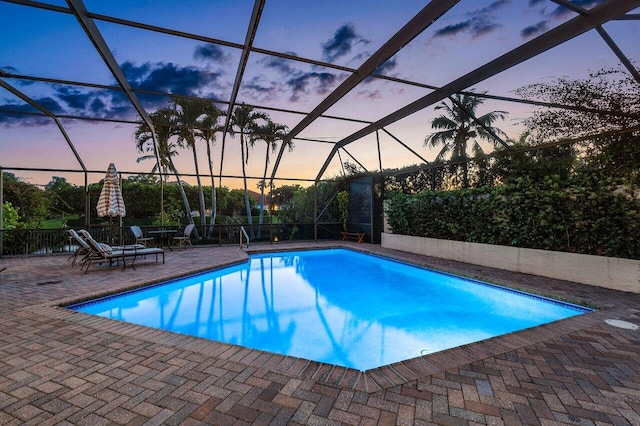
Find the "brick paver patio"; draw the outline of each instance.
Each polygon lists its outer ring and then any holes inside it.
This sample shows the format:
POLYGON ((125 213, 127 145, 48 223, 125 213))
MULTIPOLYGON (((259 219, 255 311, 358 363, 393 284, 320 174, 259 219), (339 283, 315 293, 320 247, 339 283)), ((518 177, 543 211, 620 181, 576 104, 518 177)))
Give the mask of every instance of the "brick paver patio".
MULTIPOLYGON (((348 246, 591 306, 599 308, 595 312, 370 371, 361 372, 160 331, 69 311, 59 306, 247 259, 247 254, 236 247, 201 247, 167 253, 165 264, 155 264, 152 258, 136 262, 136 269, 94 267, 86 275, 71 267, 65 256, 0 258, 0 293, 0 425, 37 425, 72 424, 83 425, 260 424, 445 425, 502 424, 640 425, 640 332, 612 326, 605 319, 619 319, 640 325, 640 295, 385 250, 376 245, 342 243, 348 246)), ((254 251, 329 245, 324 243, 281 244, 250 247, 254 251)))

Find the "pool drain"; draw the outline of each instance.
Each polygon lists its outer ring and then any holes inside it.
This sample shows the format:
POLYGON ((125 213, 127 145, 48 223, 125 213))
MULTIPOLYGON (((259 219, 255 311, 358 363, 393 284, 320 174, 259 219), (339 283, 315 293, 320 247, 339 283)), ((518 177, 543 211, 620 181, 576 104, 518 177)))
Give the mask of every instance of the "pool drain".
POLYGON ((51 280, 49 281, 45 281, 37 283, 37 285, 41 286, 44 285, 57 284, 62 282, 62 280, 51 280))
POLYGON ((604 322, 612 326, 629 330, 638 331, 640 328, 638 325, 625 321, 614 319, 608 319, 604 322))

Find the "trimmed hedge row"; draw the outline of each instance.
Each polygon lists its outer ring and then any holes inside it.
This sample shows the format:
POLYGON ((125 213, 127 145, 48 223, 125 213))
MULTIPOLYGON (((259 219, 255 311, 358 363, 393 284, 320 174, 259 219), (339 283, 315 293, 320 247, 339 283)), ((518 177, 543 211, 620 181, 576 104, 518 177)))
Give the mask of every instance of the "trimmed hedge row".
POLYGON ((451 191, 428 191, 413 195, 397 193, 390 198, 388 208, 388 222, 394 233, 425 237, 578 253, 627 258, 640 259, 640 202, 632 189, 609 182, 598 182, 588 187, 562 187, 550 181, 542 187, 533 187, 523 180, 511 184, 490 188, 467 189, 451 191))

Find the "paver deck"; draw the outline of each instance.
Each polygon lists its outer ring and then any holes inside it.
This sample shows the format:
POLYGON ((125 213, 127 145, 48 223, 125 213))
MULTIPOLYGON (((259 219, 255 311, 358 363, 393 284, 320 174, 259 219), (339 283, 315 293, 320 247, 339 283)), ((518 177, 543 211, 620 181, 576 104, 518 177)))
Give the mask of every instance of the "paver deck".
POLYGON ((387 250, 373 244, 333 243, 300 243, 251 246, 251 250, 293 249, 310 247, 345 246, 599 308, 595 312, 369 371, 362 372, 166 332, 69 311, 63 305, 245 260, 247 253, 236 247, 201 247, 167 253, 165 265, 155 263, 152 259, 136 261, 136 269, 94 267, 86 274, 70 266, 65 256, 0 258, 0 297, 0 425, 109 424, 136 425, 206 424, 225 425, 254 424, 444 425, 505 424, 640 425, 640 332, 605 324, 607 318, 640 324, 640 295, 387 250))

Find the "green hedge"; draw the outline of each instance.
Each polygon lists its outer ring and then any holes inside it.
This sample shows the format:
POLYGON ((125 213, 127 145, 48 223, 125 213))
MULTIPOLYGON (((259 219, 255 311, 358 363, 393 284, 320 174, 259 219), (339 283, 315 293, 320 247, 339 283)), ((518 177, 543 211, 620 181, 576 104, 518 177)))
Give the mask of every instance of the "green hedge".
POLYGON ((398 193, 390 197, 388 209, 388 222, 394 233, 435 238, 560 251, 616 257, 640 259, 640 203, 634 191, 628 186, 618 185, 613 182, 591 182, 588 186, 578 185, 562 187, 548 178, 544 186, 532 186, 524 180, 498 187, 448 191, 428 191, 413 195, 398 193))

